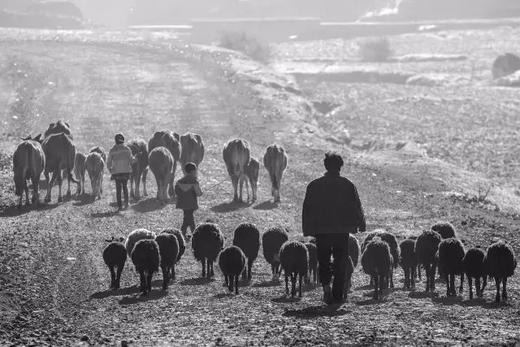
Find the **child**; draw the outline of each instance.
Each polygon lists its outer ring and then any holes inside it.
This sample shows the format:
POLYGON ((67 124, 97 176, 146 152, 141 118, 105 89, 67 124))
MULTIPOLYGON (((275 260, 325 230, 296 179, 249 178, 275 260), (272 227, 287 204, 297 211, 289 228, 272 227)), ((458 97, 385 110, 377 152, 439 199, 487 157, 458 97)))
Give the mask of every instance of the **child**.
POLYGON ((202 195, 202 194, 197 177, 197 168, 195 164, 190 162, 184 166, 185 176, 177 181, 175 187, 175 191, 177 198, 176 209, 183 209, 183 223, 181 229, 184 236, 186 236, 187 228, 190 227, 192 234, 195 228, 194 211, 198 209, 198 197, 202 195))
POLYGON ((122 210, 123 206, 121 196, 122 191, 124 195, 124 208, 128 208, 128 192, 127 183, 132 170, 133 157, 130 148, 124 144, 125 140, 123 134, 119 133, 115 135, 115 144, 110 151, 107 160, 107 165, 108 169, 116 183, 116 195, 118 207, 118 210, 122 210))

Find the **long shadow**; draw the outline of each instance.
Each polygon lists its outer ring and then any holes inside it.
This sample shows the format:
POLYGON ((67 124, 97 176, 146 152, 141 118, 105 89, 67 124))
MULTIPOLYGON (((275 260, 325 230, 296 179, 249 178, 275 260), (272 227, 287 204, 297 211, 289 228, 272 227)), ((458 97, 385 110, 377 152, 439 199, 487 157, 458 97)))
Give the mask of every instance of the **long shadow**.
POLYGON ((440 296, 432 298, 432 302, 441 304, 446 306, 459 305, 463 302, 463 298, 460 296, 447 297, 445 296, 440 296))
POLYGON ((130 305, 142 302, 157 300, 162 298, 166 296, 167 295, 167 291, 161 290, 156 290, 152 289, 152 291, 146 296, 140 295, 126 296, 122 298, 119 302, 120 305, 130 305))
POLYGON ((341 307, 340 303, 335 305, 328 305, 313 306, 302 309, 287 310, 281 315, 288 317, 294 317, 304 319, 314 319, 318 317, 335 317, 344 315, 350 312, 349 311, 341 307))
POLYGON ((164 204, 159 201, 155 198, 148 198, 144 200, 140 200, 137 204, 132 205, 131 208, 135 211, 140 213, 144 213, 151 212, 157 210, 163 209, 168 204, 164 204))
POLYGON ((91 213, 91 217, 94 218, 109 218, 114 216, 118 216, 123 217, 121 213, 120 215, 120 212, 116 210, 110 210, 108 211, 107 211, 91 213))
POLYGON ((61 205, 62 203, 49 204, 40 202, 36 208, 33 204, 29 205, 30 206, 24 205, 20 208, 16 205, 12 205, 8 206, 0 212, 0 217, 14 217, 26 214, 32 211, 46 211, 51 210, 61 205))
POLYGON ((277 203, 275 203, 269 200, 268 200, 254 206, 253 209, 258 210, 271 210, 276 208, 280 205, 277 203))
POLYGON ((268 287, 274 287, 282 285, 280 281, 274 281, 270 280, 272 281, 266 281, 253 284, 252 287, 257 287, 261 288, 268 287))
MULTIPOLYGON (((372 297, 372 298, 366 300, 358 301, 357 300, 356 305, 363 306, 372 305, 376 305, 381 304, 386 302, 386 296, 382 296, 382 298, 378 299, 377 300, 372 297)), ((372 296, 373 296, 373 294, 369 295, 372 296)))
POLYGON ((283 296, 276 298, 275 298, 270 301, 277 303, 292 303, 301 301, 301 298, 297 297, 292 297, 283 295, 283 296))
POLYGON ((235 296, 234 292, 230 292, 228 291, 225 293, 219 293, 214 295, 213 298, 218 299, 226 298, 229 297, 233 297, 235 296))
POLYGON ((231 201, 233 202, 225 202, 210 208, 212 212, 219 213, 223 213, 232 212, 238 210, 242 208, 245 208, 251 206, 247 203, 243 202, 231 201))
POLYGON ((210 283, 215 280, 213 279, 209 279, 200 277, 198 278, 186 279, 180 282, 180 285, 201 285, 210 283))
POLYGON ((72 204, 75 206, 83 206, 89 204, 91 204, 95 202, 95 198, 93 196, 85 194, 84 194, 80 196, 74 196, 73 199, 75 202, 72 204))
POLYGON ((417 291, 412 291, 408 296, 411 298, 421 299, 422 298, 434 298, 438 297, 439 294, 437 292, 433 292, 417 291))
POLYGON ((134 285, 134 286, 124 288, 116 289, 118 290, 109 289, 95 293, 90 296, 90 299, 103 299, 112 296, 130 295, 134 294, 139 293, 139 287, 134 285))

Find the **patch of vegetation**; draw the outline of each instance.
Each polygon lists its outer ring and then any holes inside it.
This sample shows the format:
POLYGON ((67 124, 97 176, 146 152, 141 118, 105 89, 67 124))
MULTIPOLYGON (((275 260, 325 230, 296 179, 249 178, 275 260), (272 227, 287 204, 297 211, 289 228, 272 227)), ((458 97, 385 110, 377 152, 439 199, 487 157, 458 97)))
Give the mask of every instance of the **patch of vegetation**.
POLYGON ((385 37, 375 38, 365 39, 358 42, 359 49, 358 53, 360 58, 364 61, 373 62, 382 62, 386 61, 391 57, 393 53, 389 39, 385 37))
POLYGON ((268 63, 271 57, 271 49, 269 45, 250 35, 244 32, 226 32, 221 35, 219 42, 219 46, 225 48, 241 52, 253 59, 264 64, 268 63))

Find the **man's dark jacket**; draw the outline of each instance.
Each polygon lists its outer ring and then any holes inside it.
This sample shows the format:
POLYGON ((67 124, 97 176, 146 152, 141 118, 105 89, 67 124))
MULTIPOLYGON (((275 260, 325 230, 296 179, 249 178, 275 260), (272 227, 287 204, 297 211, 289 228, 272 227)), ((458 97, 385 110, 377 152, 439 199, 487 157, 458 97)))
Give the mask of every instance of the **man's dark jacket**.
POLYGON ((313 236, 322 234, 341 233, 356 233, 359 227, 360 231, 366 231, 366 226, 364 214, 357 190, 352 182, 338 173, 331 173, 327 172, 324 176, 313 181, 308 185, 304 202, 302 216, 303 232, 304 236, 313 236))

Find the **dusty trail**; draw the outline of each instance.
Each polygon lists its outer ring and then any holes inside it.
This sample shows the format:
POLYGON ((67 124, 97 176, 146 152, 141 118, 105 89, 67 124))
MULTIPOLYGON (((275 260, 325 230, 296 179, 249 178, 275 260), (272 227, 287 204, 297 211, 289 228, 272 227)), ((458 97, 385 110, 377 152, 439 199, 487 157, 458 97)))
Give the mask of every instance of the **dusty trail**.
MULTIPOLYGON (((124 340, 141 345, 166 344, 268 344, 327 344, 351 341, 359 343, 419 343, 427 341, 439 343, 498 343, 518 340, 518 280, 514 279, 511 286, 511 305, 496 308, 488 303, 443 299, 443 285, 438 286, 441 296, 433 298, 396 289, 380 304, 368 300, 367 278, 357 271, 351 301, 337 312, 321 308, 319 290, 307 291, 300 302, 283 298, 283 287, 270 284, 270 271, 261 255, 254 266, 253 283, 242 288, 239 297, 226 295, 218 269, 216 279, 207 283, 199 279, 200 268, 188 249, 177 270, 178 278, 166 293, 161 291, 157 275, 151 295, 147 300, 140 299, 136 289, 137 277, 129 260, 123 273, 121 291, 108 292, 109 275, 100 256, 105 237, 124 236, 138 226, 157 231, 180 224, 181 215, 172 204, 162 207, 155 200, 155 182, 151 174, 148 181, 149 195, 120 214, 114 213, 114 187, 105 174, 103 199, 93 202, 88 197, 74 198, 57 206, 54 201, 40 210, 19 212, 8 206, 0 215, 0 264, 7 264, 16 275, 2 276, 1 306, 9 313, 1 319, 0 343, 73 344, 83 339, 95 344, 113 344, 124 340)), ((294 239, 300 235, 300 208, 306 183, 321 173, 321 158, 325 145, 320 138, 293 135, 292 131, 304 124, 294 124, 284 116, 284 104, 278 100, 263 100, 249 82, 225 75, 226 55, 191 61, 174 50, 108 45, 85 45, 78 43, 46 43, 38 48, 34 43, 1 42, 0 50, 25 59, 37 70, 44 66, 63 82, 48 93, 47 106, 55 112, 27 122, 26 129, 34 133, 55 118, 69 118, 78 148, 84 151, 98 143, 109 149, 114 132, 122 130, 129 139, 138 136, 149 138, 154 130, 166 128, 181 132, 194 131, 202 134, 208 152, 201 166, 201 182, 205 193, 197 219, 211 218, 221 226, 229 245, 233 230, 241 222, 254 222, 263 230, 270 226, 281 225, 290 227, 294 239), (276 208, 270 202, 270 188, 266 172, 261 172, 258 202, 250 206, 229 204, 233 192, 220 156, 223 143, 235 135, 251 140, 254 155, 259 157, 266 145, 276 140, 287 146, 290 162, 282 190, 282 204, 276 208), (83 52, 72 56, 70 51, 83 52)), ((422 194, 443 191, 441 184, 432 180, 419 187, 403 179, 399 173, 370 168, 361 162, 350 162, 345 171, 360 188, 370 227, 387 226, 405 235, 415 233, 439 218, 449 218, 459 226, 463 220, 470 223, 460 227, 461 234, 471 244, 487 244, 495 229, 511 241, 513 232, 518 231, 520 222, 433 194, 426 198, 422 194)), ((2 177, 2 194, 11 194, 9 177, 2 177)))

